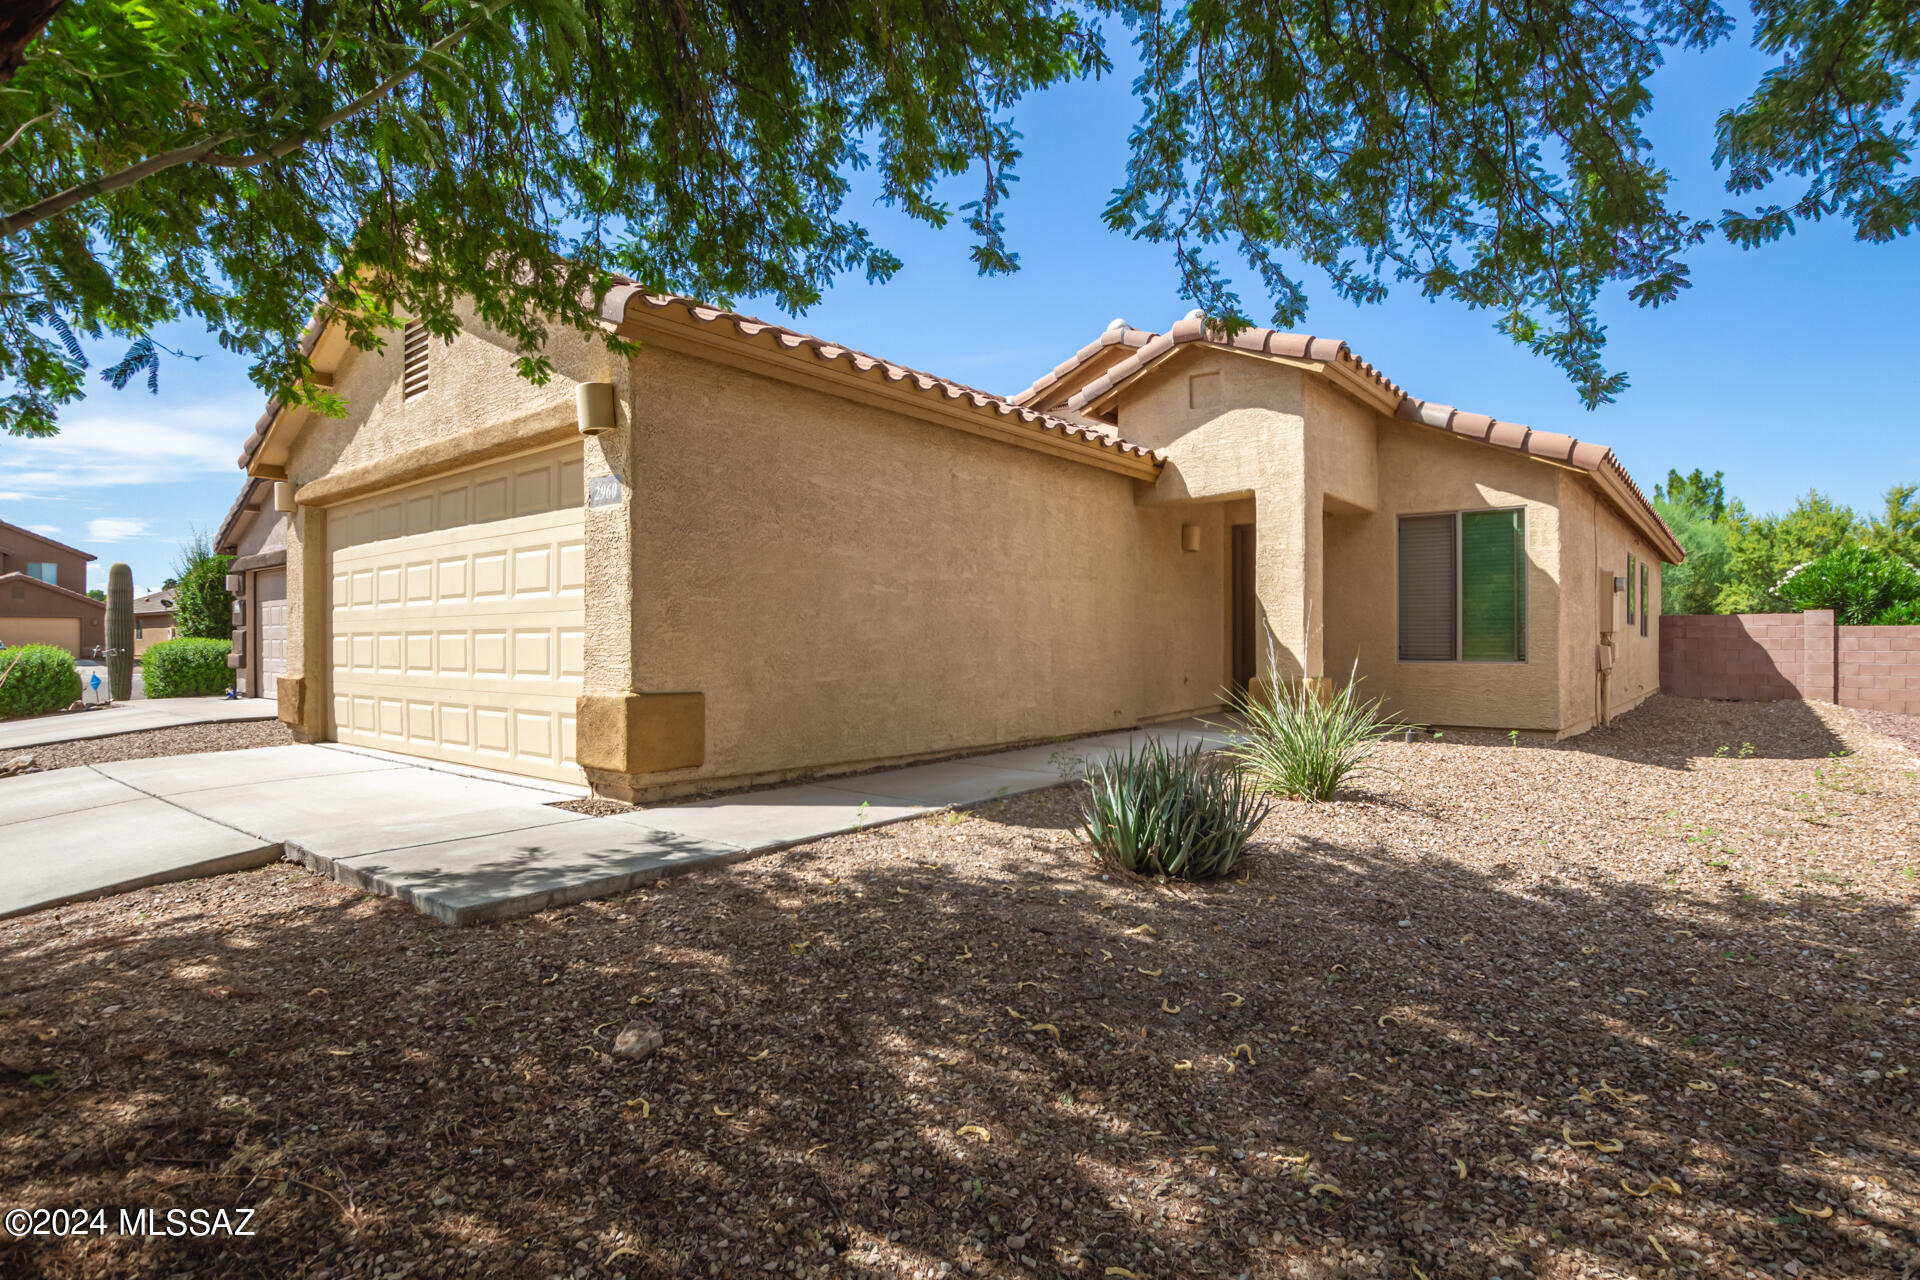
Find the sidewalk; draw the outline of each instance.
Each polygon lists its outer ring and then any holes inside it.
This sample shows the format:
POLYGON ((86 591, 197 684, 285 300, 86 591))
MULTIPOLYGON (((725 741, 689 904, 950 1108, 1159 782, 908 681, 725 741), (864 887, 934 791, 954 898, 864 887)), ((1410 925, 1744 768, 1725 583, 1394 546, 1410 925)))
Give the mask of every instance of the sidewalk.
POLYGON ((1146 738, 1222 744, 1226 733, 1194 720, 1034 747, 593 817, 554 807, 565 795, 549 785, 449 771, 411 758, 321 744, 142 759, 0 779, 0 916, 270 861, 284 852, 336 881, 401 900, 452 925, 477 924, 616 893, 678 870, 733 861, 796 844, 1058 785, 1146 738))
POLYGON ((0 756, 18 753, 39 745, 160 728, 203 723, 274 719, 278 708, 271 699, 253 698, 231 700, 215 696, 120 702, 89 711, 64 713, 0 722, 0 756))

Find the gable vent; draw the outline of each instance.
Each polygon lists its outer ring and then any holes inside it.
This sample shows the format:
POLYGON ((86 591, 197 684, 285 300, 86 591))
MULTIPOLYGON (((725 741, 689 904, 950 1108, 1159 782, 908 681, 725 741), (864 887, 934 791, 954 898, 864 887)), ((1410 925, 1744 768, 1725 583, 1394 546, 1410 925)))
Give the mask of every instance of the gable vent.
POLYGON ((429 390, 429 335, 421 324, 416 321, 407 323, 403 330, 403 397, 408 400, 429 390))

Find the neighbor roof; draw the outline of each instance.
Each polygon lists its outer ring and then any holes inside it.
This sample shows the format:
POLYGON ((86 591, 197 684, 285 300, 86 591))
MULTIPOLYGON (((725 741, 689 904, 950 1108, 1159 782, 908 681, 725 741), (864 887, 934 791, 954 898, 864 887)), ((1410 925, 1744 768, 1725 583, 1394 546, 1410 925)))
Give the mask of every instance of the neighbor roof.
POLYGON ((168 613, 174 610, 174 591, 170 588, 163 589, 137 597, 132 601, 132 611, 137 614, 168 613))
MULTIPOLYGON (((622 279, 600 301, 601 320, 611 326, 652 319, 714 337, 764 358, 802 360, 836 377, 912 391, 933 404, 954 408, 1014 432, 1067 445, 1064 456, 1085 453, 1086 459, 1152 478, 1162 459, 1156 451, 1124 440, 1111 425, 1023 406, 1015 400, 905 366, 796 330, 677 295, 651 293, 635 282, 622 279)), ((243 446, 239 466, 250 469, 283 407, 278 400, 271 401, 243 446)), ((302 336, 300 350, 309 356, 326 330, 317 318, 302 336)))
POLYGON ((1394 407, 1394 417, 1588 472, 1628 518, 1659 547, 1670 563, 1680 563, 1685 551, 1610 448, 1559 433, 1541 431, 1413 397, 1337 339, 1251 327, 1231 336, 1207 325, 1200 311, 1190 312, 1164 334, 1136 329, 1118 319, 1095 341, 1011 399, 1022 405, 1056 405, 1097 418, 1116 402, 1114 393, 1183 348, 1198 344, 1250 355, 1274 357, 1319 365, 1394 407))
POLYGON ((0 528, 14 532, 57 548, 90 562, 95 561, 97 557, 42 534, 4 521, 0 521, 0 528))
POLYGON ((104 602, 82 593, 31 576, 22 571, 11 571, 0 575, 0 584, 9 584, 22 583, 58 594, 63 597, 99 607, 104 610, 105 606, 104 602))

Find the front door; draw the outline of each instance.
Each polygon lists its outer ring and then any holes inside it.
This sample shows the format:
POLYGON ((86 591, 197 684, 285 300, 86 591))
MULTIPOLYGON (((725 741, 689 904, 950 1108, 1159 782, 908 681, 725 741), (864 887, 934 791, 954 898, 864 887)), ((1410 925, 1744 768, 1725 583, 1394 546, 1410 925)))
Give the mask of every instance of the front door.
POLYGON ((1257 600, 1255 589, 1255 526, 1249 523, 1231 526, 1230 587, 1231 604, 1230 615, 1231 678, 1234 691, 1245 693, 1258 673, 1259 635, 1257 600))

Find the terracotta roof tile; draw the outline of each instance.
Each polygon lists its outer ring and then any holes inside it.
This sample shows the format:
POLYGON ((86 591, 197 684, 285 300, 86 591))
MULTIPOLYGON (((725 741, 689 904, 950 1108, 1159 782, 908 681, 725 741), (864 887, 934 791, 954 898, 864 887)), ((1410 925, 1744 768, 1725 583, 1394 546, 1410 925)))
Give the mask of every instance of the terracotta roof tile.
POLYGON ((1103 351, 1122 340, 1139 349, 1132 356, 1099 372, 1064 401, 1067 410, 1080 413, 1180 345, 1202 342, 1232 350, 1337 365, 1373 384, 1396 403, 1394 417, 1585 470, 1595 476, 1605 490, 1613 490, 1623 509, 1676 563, 1685 553, 1644 494, 1609 448, 1556 432, 1546 432, 1413 397, 1337 339, 1251 327, 1230 337, 1207 328, 1199 311, 1185 314, 1164 336, 1127 328, 1123 336, 1111 330, 1012 399, 1022 403, 1060 390, 1103 351))
MULTIPOLYGON (((620 284, 607 294, 601 308, 602 319, 613 325, 624 321, 631 306, 672 318, 682 315, 701 327, 712 327, 725 336, 797 353, 804 353, 851 376, 876 377, 949 401, 959 401, 982 413, 1030 427, 1037 434, 1054 436, 1093 450, 1157 463, 1162 456, 1155 451, 1123 439, 1111 425, 1072 419, 1026 407, 1019 397, 1005 397, 905 366, 772 323, 714 307, 675 295, 650 293, 635 283, 620 284)), ((1142 344, 1159 335, 1141 335, 1142 344)), ((1095 351, 1113 342, 1094 343, 1095 351)))

